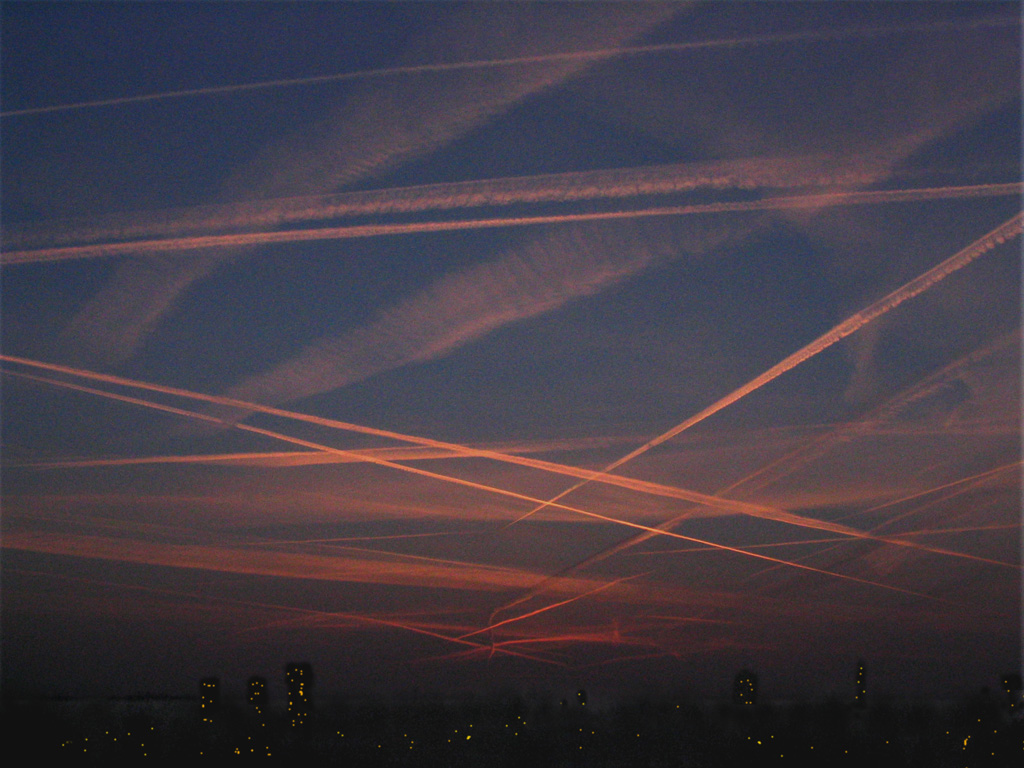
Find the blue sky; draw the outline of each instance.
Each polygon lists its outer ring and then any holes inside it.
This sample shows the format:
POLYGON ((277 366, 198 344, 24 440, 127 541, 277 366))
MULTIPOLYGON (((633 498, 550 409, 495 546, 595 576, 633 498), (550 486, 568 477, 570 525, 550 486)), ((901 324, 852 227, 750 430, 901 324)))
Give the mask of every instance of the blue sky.
POLYGON ((2 77, 3 613, 4 683, 56 692, 187 690, 204 674, 239 680, 308 657, 324 684, 368 689, 577 684, 618 692, 653 679, 715 693, 745 664, 779 695, 828 690, 863 656, 891 691, 976 689, 1019 663, 1020 649, 1020 185, 1020 33, 1018 4, 233 3, 229 4, 4 3, 2 77), (742 387, 894 291, 900 298, 874 320, 748 392, 742 387), (615 462, 710 407, 707 417, 612 470, 615 462), (970 257, 919 292, 912 281, 959 253, 970 257), (521 521, 512 523, 588 476, 607 471, 521 521))

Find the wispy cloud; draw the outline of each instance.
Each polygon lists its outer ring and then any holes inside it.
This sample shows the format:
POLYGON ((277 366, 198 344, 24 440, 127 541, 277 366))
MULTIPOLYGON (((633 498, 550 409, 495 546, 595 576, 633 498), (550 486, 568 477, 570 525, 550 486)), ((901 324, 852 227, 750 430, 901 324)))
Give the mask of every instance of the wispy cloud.
MULTIPOLYGON (((633 228, 589 226, 570 229, 560 229, 493 260, 444 277, 396 305, 380 311, 369 323, 340 335, 319 340, 294 357, 231 388, 228 397, 269 404, 292 401, 344 387, 388 370, 441 357, 502 327, 557 310, 569 302, 598 293, 639 272, 657 260, 677 255, 686 244, 664 227, 633 228)), ((724 235, 692 239, 690 249, 701 250, 717 243, 724 235)))
MULTIPOLYGON (((339 189, 438 148, 504 112, 522 100, 562 82, 590 66, 596 59, 569 59, 524 69, 474 70, 434 73, 365 85, 327 119, 315 125, 302 127, 290 137, 263 151, 226 180, 219 197, 226 200, 319 194, 339 189)), ((501 36, 494 33, 497 18, 472 6, 460 7, 448 17, 448 26, 409 44, 410 50, 424 48, 437 56, 461 49, 469 56, 484 58, 513 57, 568 48, 614 47, 646 31, 679 10, 672 5, 640 4, 627 8, 611 6, 580 16, 567 10, 528 5, 498 6, 498 13, 507 17, 501 36)), ((65 328, 61 345, 83 359, 118 365, 133 354, 190 285, 247 251, 182 260, 135 260, 120 266, 114 275, 65 328)))

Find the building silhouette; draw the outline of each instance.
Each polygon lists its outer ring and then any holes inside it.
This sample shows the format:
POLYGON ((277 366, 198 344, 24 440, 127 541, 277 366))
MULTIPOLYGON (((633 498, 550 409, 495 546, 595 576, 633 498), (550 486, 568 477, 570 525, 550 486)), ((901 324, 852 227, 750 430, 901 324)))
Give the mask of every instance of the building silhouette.
POLYGON ((258 676, 249 677, 247 684, 247 701, 253 708, 258 716, 263 717, 266 711, 267 691, 267 682, 265 678, 258 676))
POLYGON ((215 723, 219 715, 220 703, 220 689, 218 677, 207 677, 200 680, 200 712, 201 722, 205 724, 212 725, 215 723))
POLYGON ((752 705, 756 703, 757 695, 757 675, 753 672, 747 669, 742 669, 737 674, 734 680, 733 691, 733 700, 735 704, 742 705, 752 705))
POLYGON ((866 665, 863 659, 858 659, 857 664, 855 677, 854 704, 857 708, 866 706, 866 665))
POLYGON ((286 671, 287 710, 288 724, 293 728, 307 728, 312 716, 312 693, 313 677, 312 668, 308 662, 287 664, 286 671))
POLYGON ((1016 673, 1010 673, 1003 676, 1001 682, 1003 691, 1006 695, 1011 711, 1018 714, 1024 707, 1024 685, 1020 674, 1016 673))

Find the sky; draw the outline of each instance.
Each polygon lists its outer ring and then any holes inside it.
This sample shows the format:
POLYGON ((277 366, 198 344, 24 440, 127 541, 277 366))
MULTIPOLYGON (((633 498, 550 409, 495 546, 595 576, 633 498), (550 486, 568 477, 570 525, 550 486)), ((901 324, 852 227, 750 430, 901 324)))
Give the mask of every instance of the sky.
POLYGON ((993 687, 1021 661, 1021 32, 1019 3, 17 3, 0 6, 2 486, 2 676, 5 690, 70 695, 194 692, 201 676, 218 675, 229 692, 260 673, 281 690, 286 662, 309 660, 323 691, 444 694, 586 688, 605 698, 659 689, 725 697, 738 668, 756 669, 766 697, 851 695, 857 659, 867 660, 870 691, 939 697, 993 687))

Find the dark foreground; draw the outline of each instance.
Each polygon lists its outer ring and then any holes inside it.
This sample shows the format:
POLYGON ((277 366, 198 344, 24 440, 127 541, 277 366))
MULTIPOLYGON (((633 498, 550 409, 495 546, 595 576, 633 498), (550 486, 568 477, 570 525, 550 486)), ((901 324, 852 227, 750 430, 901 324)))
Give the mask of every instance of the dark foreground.
POLYGON ((283 708, 261 714, 244 702, 217 704, 214 712, 201 711, 198 698, 141 697, 105 700, 22 700, 4 702, 3 735, 7 751, 73 763, 98 764, 124 758, 176 764, 192 761, 278 760, 297 765, 384 766, 742 766, 951 766, 1016 766, 1024 755, 1024 723, 999 696, 984 692, 968 700, 942 703, 875 701, 862 709, 837 701, 802 704, 721 705, 669 699, 630 702, 593 711, 580 702, 510 696, 495 700, 457 703, 412 702, 388 705, 317 702, 305 722, 295 726, 283 708))

